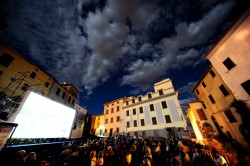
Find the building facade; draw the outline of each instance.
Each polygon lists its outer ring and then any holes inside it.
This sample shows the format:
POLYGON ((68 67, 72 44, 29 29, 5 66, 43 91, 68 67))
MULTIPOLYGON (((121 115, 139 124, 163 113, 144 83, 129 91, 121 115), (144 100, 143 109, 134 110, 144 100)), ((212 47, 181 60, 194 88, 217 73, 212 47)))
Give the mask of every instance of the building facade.
POLYGON ((31 90, 42 95, 47 96, 54 81, 54 78, 41 69, 24 58, 19 54, 4 44, 0 42, 0 95, 1 113, 9 113, 17 108, 22 98, 27 90, 31 90))
POLYGON ((78 93, 79 93, 77 89, 71 84, 67 84, 65 81, 63 84, 60 84, 56 81, 54 81, 49 92, 48 97, 52 99, 70 107, 74 108, 75 105, 77 101, 78 93))
POLYGON ((104 114, 100 114, 102 115, 97 115, 93 116, 94 118, 94 123, 93 128, 92 132, 93 130, 94 135, 102 137, 103 135, 104 137, 105 127, 105 121, 104 114))
POLYGON ((250 53, 249 55, 250 49, 250 9, 248 9, 235 23, 226 33, 210 51, 205 57, 209 60, 229 89, 237 100, 244 100, 250 107, 250 73, 249 75, 250 67, 250 53))
POLYGON ((177 137, 181 138, 182 133, 187 126, 186 122, 177 97, 177 92, 175 92, 174 88, 170 79, 166 79, 154 84, 154 92, 149 92, 145 95, 143 95, 136 97, 128 97, 125 102, 123 108, 123 118, 124 116, 123 124, 127 135, 134 136, 160 136, 168 138, 171 137, 177 137))
POLYGON ((123 112, 123 106, 126 99, 127 98, 120 98, 115 100, 104 104, 104 107, 105 131, 104 135, 107 136, 113 136, 119 134, 123 134, 125 133, 125 129, 123 123, 124 123, 123 112))
POLYGON ((223 81, 218 72, 211 66, 206 70, 206 71, 197 84, 193 90, 200 102, 201 103, 190 103, 190 111, 192 111, 195 116, 195 120, 201 133, 203 138, 213 138, 214 133, 216 135, 226 134, 229 138, 234 139, 238 142, 243 146, 249 146, 245 140, 240 132, 239 127, 242 123, 240 115, 237 113, 235 108, 231 105, 235 98, 233 94, 226 85, 223 81))

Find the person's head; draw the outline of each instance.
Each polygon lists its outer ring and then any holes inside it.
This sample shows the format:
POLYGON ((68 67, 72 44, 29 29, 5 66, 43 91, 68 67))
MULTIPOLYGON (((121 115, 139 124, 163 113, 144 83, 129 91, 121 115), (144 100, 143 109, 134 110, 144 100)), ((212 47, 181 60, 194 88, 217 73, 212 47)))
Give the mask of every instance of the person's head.
POLYGON ((98 154, 98 158, 100 158, 104 157, 104 152, 102 151, 101 150, 98 154))
POLYGON ((36 159, 36 153, 35 152, 31 152, 27 155, 26 160, 27 161, 35 161, 36 159))
POLYGON ((26 153, 26 151, 25 150, 21 150, 17 152, 17 158, 19 159, 23 159, 25 157, 26 153))
POLYGON ((94 150, 93 149, 90 153, 90 158, 95 158, 96 156, 96 151, 94 150))

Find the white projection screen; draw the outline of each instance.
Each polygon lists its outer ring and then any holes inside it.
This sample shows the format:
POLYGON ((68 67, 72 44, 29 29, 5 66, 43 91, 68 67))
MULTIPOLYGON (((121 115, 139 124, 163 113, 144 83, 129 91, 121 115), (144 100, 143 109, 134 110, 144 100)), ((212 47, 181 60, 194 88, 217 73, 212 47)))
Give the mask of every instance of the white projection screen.
POLYGON ((11 120, 13 122, 18 124, 18 126, 13 134, 12 138, 69 138, 71 133, 72 126, 75 116, 75 110, 56 102, 30 91, 26 93, 26 94, 23 100, 16 113, 11 120))

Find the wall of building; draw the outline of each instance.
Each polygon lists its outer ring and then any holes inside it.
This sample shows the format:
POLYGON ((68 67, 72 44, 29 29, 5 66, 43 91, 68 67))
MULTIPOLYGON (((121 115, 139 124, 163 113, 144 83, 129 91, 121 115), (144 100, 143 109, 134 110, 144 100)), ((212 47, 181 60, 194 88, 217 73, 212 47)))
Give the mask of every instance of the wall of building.
POLYGON ((133 97, 127 98, 126 102, 124 103, 123 110, 124 123, 123 124, 125 127, 126 133, 129 133, 131 135, 135 135, 140 134, 146 136, 160 136, 167 137, 167 128, 184 128, 187 126, 184 117, 178 100, 173 88, 172 84, 169 79, 162 81, 163 84, 155 84, 155 88, 157 91, 148 93, 142 96, 138 96, 137 98, 133 97), (165 116, 169 116, 171 121, 166 122, 165 116), (140 123, 143 118, 145 124, 144 126, 140 123), (156 124, 153 124, 153 118, 157 119, 156 120, 156 124), (166 105, 166 108, 163 108, 163 101, 166 105), (140 107, 142 108, 143 112, 140 112, 140 107), (159 90, 162 90, 162 94, 159 93, 159 90), (137 126, 134 125, 136 121, 137 126), (151 97, 148 97, 150 93, 151 97), (129 122, 129 128, 127 125, 129 122), (160 85, 160 87, 156 86, 160 85), (153 108, 153 110, 150 109, 153 108))
POLYGON ((220 75, 225 83, 232 92, 236 99, 246 100, 250 106, 250 98, 249 93, 247 93, 241 85, 243 82, 250 80, 250 74, 249 76, 250 66, 250 53, 249 55, 250 49, 250 14, 249 16, 250 10, 248 10, 234 25, 218 43, 207 56, 206 56, 220 75), (232 69, 228 69, 223 63, 229 57, 235 65, 232 69))
POLYGON ((122 110, 123 112, 122 107, 125 99, 123 98, 119 98, 119 99, 112 101, 108 103, 104 104, 104 108, 105 130, 105 135, 107 136, 117 134, 123 134, 125 130, 124 131, 123 119, 124 121, 122 114, 123 116, 122 110), (110 133, 111 131, 112 129, 112 133, 110 133), (116 131, 119 130, 118 132, 116 131))
POLYGON ((55 81, 51 87, 50 91, 48 95, 48 97, 63 104, 68 106, 74 108, 74 107, 77 102, 77 98, 73 95, 66 89, 60 84, 59 83, 55 81))
POLYGON ((21 89, 25 83, 29 85, 29 89, 39 92, 44 95, 47 96, 54 80, 54 79, 45 72, 35 65, 31 63, 22 57, 17 53, 3 44, 1 42, 0 45, 0 78, 0 92, 3 91, 8 95, 6 96, 14 96, 23 94, 25 92, 21 89), (9 62, 11 63, 4 63, 4 60, 6 56, 11 56, 12 61, 9 62))
POLYGON ((234 101, 234 97, 230 90, 227 87, 220 76, 217 72, 213 67, 210 67, 206 72, 195 88, 194 91, 197 97, 203 104, 204 111, 207 116, 208 120, 213 123, 213 127, 215 127, 217 132, 219 133, 216 134, 220 134, 220 132, 224 133, 236 140, 240 143, 245 146, 246 144, 245 140, 244 139, 239 130, 239 126, 242 122, 239 114, 237 113, 235 108, 230 106, 233 101, 234 101), (222 93, 221 89, 219 88, 223 86, 224 87, 226 92, 222 93), (213 98, 214 102, 213 103, 209 97, 209 96, 213 98), (211 71, 213 71, 215 75, 213 76, 211 75, 211 71), (230 114, 230 118, 229 116, 228 114, 230 114), (218 125, 215 124, 218 123, 218 125))

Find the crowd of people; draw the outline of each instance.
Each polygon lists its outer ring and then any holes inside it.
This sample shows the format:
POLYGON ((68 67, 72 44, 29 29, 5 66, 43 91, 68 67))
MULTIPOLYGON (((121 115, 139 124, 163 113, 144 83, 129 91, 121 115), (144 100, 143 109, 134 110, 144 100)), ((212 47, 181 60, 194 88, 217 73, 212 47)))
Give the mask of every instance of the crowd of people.
MULTIPOLYGON (((81 140, 65 141, 59 149, 55 149, 45 150, 38 154, 35 152, 30 152, 28 153, 24 150, 18 151, 16 158, 9 161, 8 165, 15 165, 34 166, 39 165, 43 166, 47 165, 54 166, 84 166, 82 165, 91 166, 214 166, 222 166, 233 165, 235 164, 229 162, 226 157, 222 157, 216 149, 206 150, 203 149, 202 145, 196 143, 189 140, 172 139, 168 139, 160 137, 141 137, 137 138, 133 137, 126 137, 120 136, 118 137, 98 138, 81 140)), ((236 165, 250 165, 245 159, 241 159, 236 165)))

